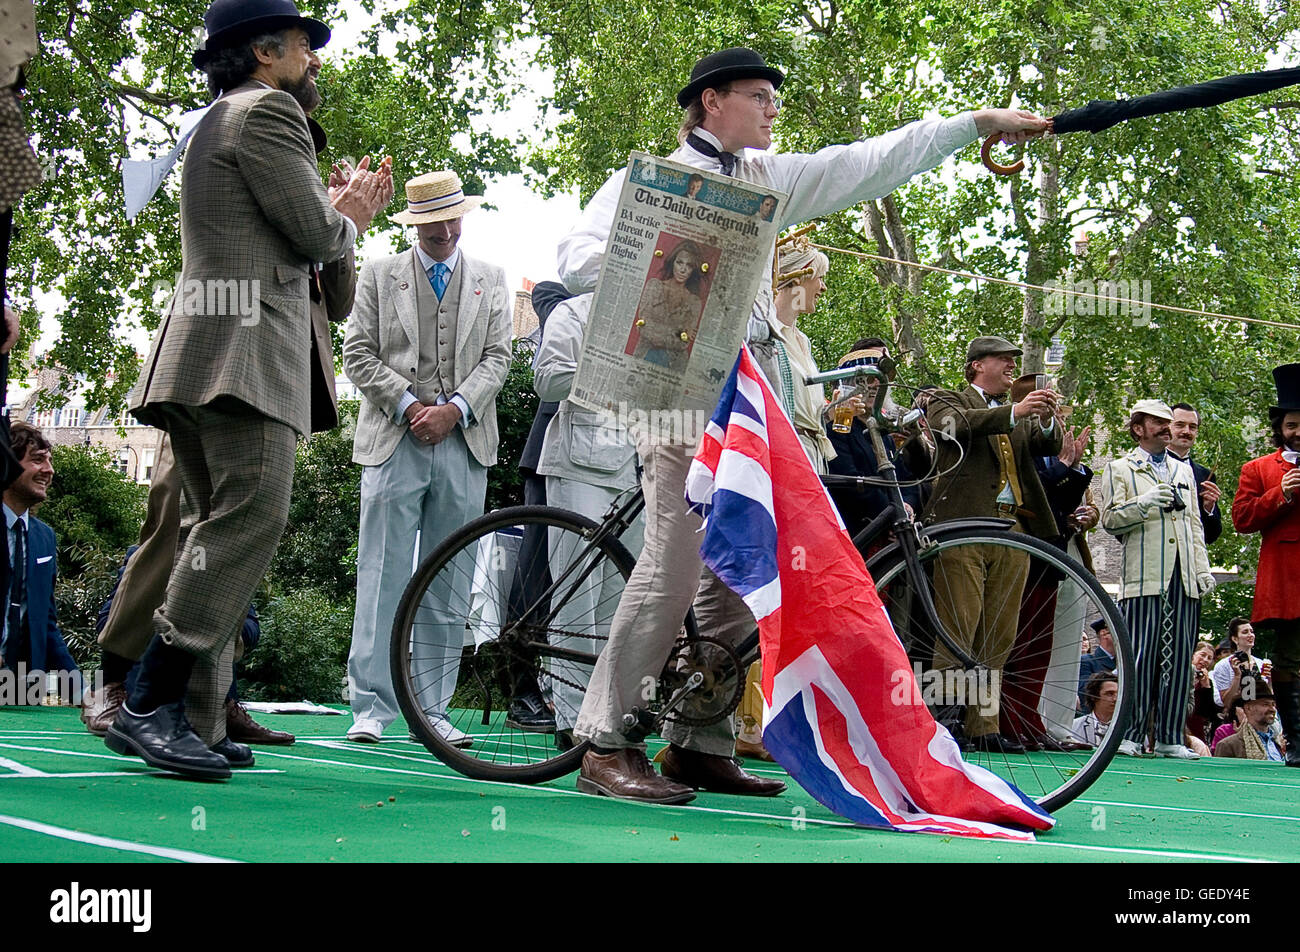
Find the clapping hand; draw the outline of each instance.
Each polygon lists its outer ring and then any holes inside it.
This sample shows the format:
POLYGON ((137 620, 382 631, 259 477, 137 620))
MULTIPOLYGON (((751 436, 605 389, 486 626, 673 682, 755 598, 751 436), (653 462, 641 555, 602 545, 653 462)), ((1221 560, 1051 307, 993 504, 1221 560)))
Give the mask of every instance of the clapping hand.
POLYGON ((1076 437, 1073 429, 1066 429, 1063 435, 1061 452, 1058 457, 1063 465, 1073 468, 1082 458, 1091 432, 1090 427, 1084 427, 1076 437))
POLYGON ((359 236, 367 229, 376 214, 391 201, 394 193, 391 157, 387 157, 381 162, 377 171, 370 171, 370 156, 365 156, 353 172, 345 162, 332 168, 330 176, 328 189, 331 202, 338 211, 353 221, 359 236))

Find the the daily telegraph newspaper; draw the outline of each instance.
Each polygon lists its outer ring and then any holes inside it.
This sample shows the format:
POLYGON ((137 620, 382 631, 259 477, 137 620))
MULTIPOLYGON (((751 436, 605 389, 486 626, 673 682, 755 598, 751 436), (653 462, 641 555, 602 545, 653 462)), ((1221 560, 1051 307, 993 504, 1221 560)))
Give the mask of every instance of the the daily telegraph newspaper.
POLYGON ((742 343, 760 284, 770 267, 780 210, 788 195, 634 151, 631 157, 601 270, 570 396, 580 406, 624 418, 627 413, 661 410, 703 411, 706 417, 713 410, 742 343))

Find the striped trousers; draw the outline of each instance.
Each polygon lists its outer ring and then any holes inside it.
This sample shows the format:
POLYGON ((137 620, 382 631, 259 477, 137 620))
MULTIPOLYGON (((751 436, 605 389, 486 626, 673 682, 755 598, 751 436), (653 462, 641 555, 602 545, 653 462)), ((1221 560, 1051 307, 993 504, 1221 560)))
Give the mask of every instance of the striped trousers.
POLYGON ((1183 744, 1184 726, 1191 682, 1191 658, 1197 638, 1200 609, 1200 600, 1188 597, 1183 587, 1180 567, 1176 561, 1171 582, 1164 594, 1124 599, 1118 604, 1128 626, 1135 651, 1132 714, 1124 736, 1140 745, 1144 744, 1148 718, 1154 707, 1154 739, 1159 744, 1183 744))

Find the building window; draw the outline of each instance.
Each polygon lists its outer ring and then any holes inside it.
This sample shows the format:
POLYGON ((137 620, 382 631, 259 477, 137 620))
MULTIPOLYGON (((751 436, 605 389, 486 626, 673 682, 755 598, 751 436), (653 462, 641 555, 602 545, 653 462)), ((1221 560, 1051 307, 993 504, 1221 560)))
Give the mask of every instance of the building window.
POLYGON ((150 483, 152 480, 153 471, 155 463, 155 449, 149 448, 144 451, 143 458, 143 471, 140 482, 150 483))
POLYGON ((130 450, 126 447, 122 447, 113 454, 112 461, 113 468, 117 470, 122 476, 129 476, 130 456, 130 450))

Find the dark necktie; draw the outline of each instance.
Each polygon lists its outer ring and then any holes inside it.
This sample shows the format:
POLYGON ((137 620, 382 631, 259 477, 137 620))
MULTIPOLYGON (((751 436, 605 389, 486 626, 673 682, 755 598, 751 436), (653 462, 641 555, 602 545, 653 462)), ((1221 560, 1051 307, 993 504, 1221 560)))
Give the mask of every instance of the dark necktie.
POLYGON ((727 176, 733 175, 738 156, 728 152, 721 151, 698 135, 689 133, 685 142, 699 153, 719 161, 722 173, 727 176))
MULTIPOLYGON (((22 643, 21 624, 22 609, 25 603, 26 549, 25 540, 26 526, 24 521, 20 519, 14 524, 15 543, 11 557, 11 566, 12 578, 10 590, 10 601, 8 613, 8 643, 11 650, 22 643)), ((19 659, 15 656, 14 663, 19 659)))

